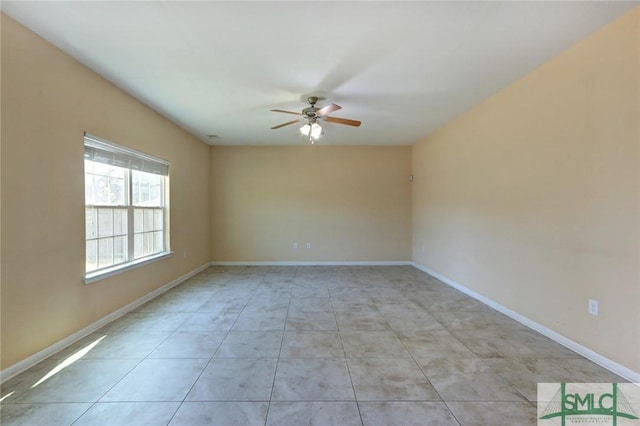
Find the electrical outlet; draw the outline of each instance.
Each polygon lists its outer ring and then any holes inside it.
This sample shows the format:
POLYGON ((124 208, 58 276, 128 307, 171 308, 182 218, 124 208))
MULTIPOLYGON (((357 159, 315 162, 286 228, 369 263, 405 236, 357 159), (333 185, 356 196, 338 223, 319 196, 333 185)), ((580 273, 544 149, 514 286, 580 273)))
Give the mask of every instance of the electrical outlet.
POLYGON ((298 249, 298 244, 297 242, 293 242, 293 249, 298 249))
POLYGON ((424 253, 425 253, 425 247, 423 244, 421 247, 421 252, 424 253))
POLYGON ((593 299, 589 299, 588 304, 588 311, 591 315, 598 316, 599 314, 599 303, 598 301, 593 299))
POLYGON ((311 243, 309 242, 306 243, 306 248, 309 249, 311 248, 311 243))
POLYGON ((183 251, 183 257, 186 258, 187 258, 187 252, 185 251, 183 251))

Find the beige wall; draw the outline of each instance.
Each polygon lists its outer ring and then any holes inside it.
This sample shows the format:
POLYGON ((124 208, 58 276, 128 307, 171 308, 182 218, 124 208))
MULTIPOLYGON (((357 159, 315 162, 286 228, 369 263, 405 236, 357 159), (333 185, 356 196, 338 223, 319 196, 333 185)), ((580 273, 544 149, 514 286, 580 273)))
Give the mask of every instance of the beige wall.
POLYGON ((640 336, 639 223, 640 65, 640 8, 595 33, 414 146, 412 157, 415 180, 413 188, 413 259, 418 263, 501 304, 633 370, 640 373, 640 336), (600 301, 600 315, 596 318, 586 312, 589 297, 600 301))
POLYGON ((308 145, 296 147, 214 147, 211 151, 212 216, 211 239, 213 261, 369 261, 409 260, 411 235, 410 226, 410 147, 361 147, 308 145), (293 242, 299 242, 298 250, 292 248, 293 242), (311 242, 311 249, 306 249, 306 242, 311 242))
POLYGON ((89 325, 119 308, 209 261, 209 195, 207 182, 209 177, 208 147, 7 17, 2 14, 2 71, 1 188, 2 192, 1 259, 2 304, 1 308, 2 370, 89 325), (171 244, 176 254, 170 258, 88 285, 83 285, 84 263, 84 220, 83 131, 170 160, 171 244))

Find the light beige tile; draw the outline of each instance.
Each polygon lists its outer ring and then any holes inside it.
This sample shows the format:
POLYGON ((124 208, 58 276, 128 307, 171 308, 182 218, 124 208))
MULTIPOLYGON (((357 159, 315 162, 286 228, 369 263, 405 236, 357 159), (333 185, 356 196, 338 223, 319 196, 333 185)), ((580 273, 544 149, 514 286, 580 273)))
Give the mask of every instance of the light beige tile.
POLYGON ((230 331, 227 335, 215 354, 215 358, 276 358, 279 356, 282 343, 283 331, 230 331))
POLYGON ((211 358, 227 334, 223 331, 177 331, 172 334, 149 355, 149 358, 211 358))
POLYGON ((254 426, 264 426, 268 408, 268 402, 184 402, 174 417, 169 424, 171 426, 229 426, 233 425, 254 426))
POLYGON ((392 330, 383 315, 378 311, 336 311, 336 317, 340 331, 363 331, 386 330, 392 330))
POLYGON ((530 401, 537 401, 537 383, 578 382, 588 383, 603 382, 624 382, 624 379, 583 358, 488 358, 483 361, 506 381, 512 384, 530 401))
POLYGON ((412 359, 398 358, 348 358, 349 370, 358 401, 398 401, 405 400, 412 401, 439 400, 438 394, 412 359))
POLYGON ((520 402, 524 401, 524 397, 518 392, 516 388, 506 381, 479 358, 450 358, 420 359, 416 360, 426 376, 444 401, 516 401, 520 402))
POLYGON ((344 352, 341 340, 338 332, 330 331, 297 331, 287 331, 284 336, 284 339, 280 356, 284 358, 325 358, 344 357, 344 352))
POLYGON ((200 306, 196 312, 205 313, 205 312, 214 313, 221 315, 234 313, 239 314, 244 308, 248 302, 250 297, 250 292, 246 295, 237 294, 234 292, 220 292, 200 306))
POLYGON ((272 401, 351 401, 355 400, 354 394, 345 358, 320 358, 288 359, 282 358, 278 364, 278 368, 273 390, 272 401))
POLYGON ((491 425, 493 426, 536 425, 536 408, 532 405, 528 403, 510 402, 447 402, 448 406, 462 426, 484 426, 491 425))
POLYGON ((504 357, 509 357, 536 358, 537 354, 535 350, 527 345, 525 341, 513 339, 514 335, 498 330, 477 330, 475 331, 453 331, 452 334, 454 336, 474 353, 476 356, 485 358, 504 357))
POLYGON ((289 308, 289 314, 295 313, 299 314, 318 313, 333 313, 333 306, 329 297, 311 297, 309 298, 293 298, 290 303, 289 308))
POLYGON ((178 402, 136 402, 134 403, 98 403, 92 406, 73 426, 129 426, 134 425, 139 426, 167 424, 171 419, 181 404, 178 402))
POLYGON ((269 409, 269 415, 267 421, 267 426, 293 426, 297 425, 318 426, 358 426, 362 425, 357 405, 355 402, 328 402, 272 402, 269 409))
POLYGON ((114 387, 101 398, 100 402, 128 402, 151 401, 182 401, 206 365, 208 360, 204 359, 147 359, 142 362, 114 387))
POLYGON ((316 330, 323 331, 337 331, 338 328, 334 313, 331 311, 317 311, 304 313, 298 312, 292 312, 290 311, 286 321, 286 325, 287 331, 291 330, 310 331, 316 330))
POLYGON ((459 426, 459 424, 443 402, 405 402, 393 401, 391 402, 360 402, 359 405, 364 426, 386 426, 390 425, 417 426, 431 425, 436 426, 459 426))
POLYGON ((157 332, 151 331, 130 332, 124 331, 119 333, 103 333, 99 332, 93 333, 75 344, 55 354, 51 359, 58 359, 62 360, 82 354, 82 359, 110 359, 123 358, 142 359, 146 357, 173 333, 169 331, 161 331, 157 332))
POLYGON ((186 401, 269 401, 273 385, 277 359, 273 358, 250 359, 244 358, 234 358, 232 359, 213 359, 202 373, 187 396, 186 401))
POLYGON ((345 351, 347 357, 354 358, 381 357, 410 357, 410 355, 394 332, 390 331, 342 331, 341 335, 345 351))
POLYGON ((401 341, 414 358, 420 358, 464 357, 476 358, 476 355, 469 350, 464 344, 450 333, 446 331, 401 330, 397 332, 401 341))
POLYGON ((221 266, 209 268, 135 311, 125 315, 40 364, 2 384, 2 424, 69 424, 85 413, 77 424, 167 424, 173 410, 172 425, 231 424, 358 424, 422 424, 463 425, 535 424, 534 404, 520 402, 521 395, 535 402, 537 382, 618 382, 622 379, 412 267, 239 267, 221 266), (51 372, 51 376, 36 387, 31 386, 51 372))
POLYGON ((230 330, 239 316, 239 312, 204 312, 200 311, 193 314, 180 326, 178 330, 183 331, 223 331, 230 330))
POLYGON ((0 423, 4 426, 20 426, 53 425, 70 425, 88 409, 91 407, 91 403, 41 403, 39 404, 3 404, 0 408, 0 423))
POLYGON ((314 286, 308 286, 294 285, 292 289, 291 296, 293 298, 315 298, 313 297, 321 298, 325 298, 329 297, 329 292, 326 286, 323 282, 322 284, 314 286))
POLYGON ((525 327, 517 322, 499 313, 486 311, 432 311, 431 315, 439 321, 446 330, 451 331, 468 331, 501 329, 505 330, 514 329, 525 329, 525 327))
POLYGON ((255 310, 249 311, 245 309, 234 324, 232 330, 261 331, 277 331, 284 330, 287 313, 287 308, 277 308, 279 309, 269 311, 259 310, 255 310))
POLYGON ((392 329, 397 331, 406 330, 426 330, 430 331, 439 330, 444 330, 443 325, 431 315, 425 311, 411 311, 390 310, 386 311, 383 311, 383 316, 392 329))
POLYGON ((9 402, 95 402, 106 392, 130 372, 140 360, 133 359, 109 359, 87 360, 80 359, 61 369, 66 364, 60 363, 52 366, 41 375, 36 376, 37 380, 32 381, 28 388, 24 388, 9 402))

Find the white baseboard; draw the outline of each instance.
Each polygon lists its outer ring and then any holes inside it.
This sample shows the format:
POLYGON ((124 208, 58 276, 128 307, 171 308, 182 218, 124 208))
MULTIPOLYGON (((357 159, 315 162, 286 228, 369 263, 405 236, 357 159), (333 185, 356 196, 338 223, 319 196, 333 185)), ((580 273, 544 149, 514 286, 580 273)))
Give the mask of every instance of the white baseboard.
POLYGON ((403 266, 412 265, 412 261, 242 261, 238 262, 230 261, 215 261, 210 263, 211 266, 403 266))
POLYGON ((482 295, 471 290, 464 286, 453 281, 422 265, 415 262, 411 262, 414 267, 430 275, 492 308, 506 315, 524 325, 562 345, 608 370, 634 383, 640 383, 640 373, 632 370, 599 354, 588 348, 548 328, 529 319, 482 295))
POLYGON ((49 357, 59 351, 85 337, 107 324, 111 322, 181 283, 198 273, 209 267, 208 263, 207 263, 151 292, 129 304, 111 313, 92 324, 40 351, 33 355, 1 371, 0 372, 0 384, 8 380, 49 357))

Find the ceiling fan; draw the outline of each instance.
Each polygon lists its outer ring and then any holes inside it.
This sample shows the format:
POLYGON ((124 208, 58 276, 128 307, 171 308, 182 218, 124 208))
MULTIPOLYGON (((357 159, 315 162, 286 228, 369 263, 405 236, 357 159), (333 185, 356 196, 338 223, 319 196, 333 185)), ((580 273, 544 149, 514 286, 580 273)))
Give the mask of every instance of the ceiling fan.
POLYGON ((270 111, 296 115, 301 116, 301 118, 287 122, 271 127, 271 129, 278 129, 301 121, 305 124, 300 128, 301 133, 309 138, 312 143, 321 136, 324 132, 319 123, 322 120, 333 123, 342 124, 357 127, 361 125, 360 121, 329 116, 329 114, 342 108, 342 107, 336 104, 330 104, 320 108, 315 106, 319 98, 315 96, 310 96, 307 100, 311 106, 303 109, 301 113, 277 109, 273 109, 270 111))

